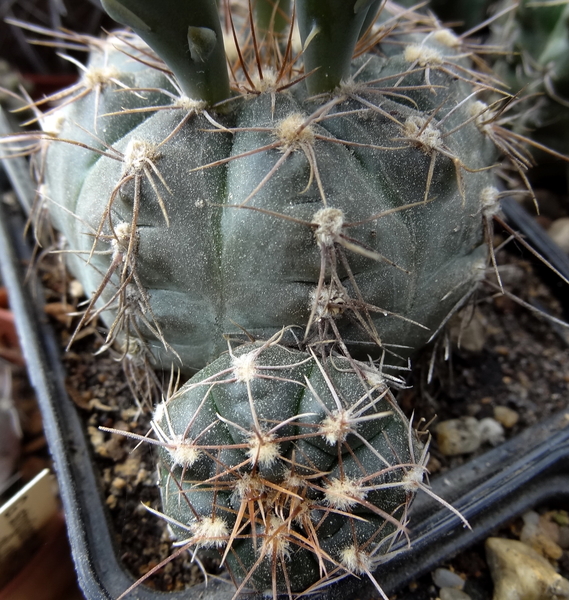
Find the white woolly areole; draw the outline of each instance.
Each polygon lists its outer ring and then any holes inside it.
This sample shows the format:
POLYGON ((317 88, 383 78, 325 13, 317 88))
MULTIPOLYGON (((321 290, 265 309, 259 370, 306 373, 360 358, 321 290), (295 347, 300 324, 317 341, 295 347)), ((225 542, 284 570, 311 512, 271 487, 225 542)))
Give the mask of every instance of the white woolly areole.
POLYGON ((153 421, 156 423, 160 423, 163 419, 166 413, 166 402, 161 402, 156 405, 155 411, 154 409, 153 421))
POLYGON ((38 186, 37 191, 38 196, 41 200, 41 204, 42 208, 45 206, 45 202, 49 197, 49 193, 47 183, 43 182, 38 186))
POLYGON ((427 46, 417 44, 413 44, 406 47, 403 55, 405 60, 410 63, 418 63, 421 67, 425 67, 435 65, 439 65, 443 63, 443 57, 440 52, 427 46))
POLYGON ((182 96, 174 102, 174 106, 180 108, 189 112, 194 112, 198 113, 202 111, 206 108, 207 104, 205 101, 200 101, 192 99, 186 96, 182 96))
POLYGON ((272 69, 268 68, 263 70, 262 76, 263 75, 262 79, 257 75, 252 79, 253 81, 254 88, 257 92, 262 93, 272 92, 276 91, 278 86, 277 79, 277 73, 272 69))
POLYGON ((424 478, 425 472, 424 468, 418 465, 405 472, 406 473, 402 479, 402 488, 407 492, 415 493, 422 483, 424 478))
MULTIPOLYGON (((120 222, 113 228, 116 235, 111 241, 112 255, 114 259, 119 257, 127 251, 129 246, 132 233, 132 225, 128 222, 120 222)), ((137 241, 137 237, 135 237, 135 246, 137 241)))
POLYGON ((251 352, 232 357, 232 361, 233 373, 237 381, 243 383, 251 381, 256 378, 258 374, 256 358, 258 354, 254 351, 251 352))
POLYGON ((472 271, 474 275, 474 279, 478 282, 484 280, 486 273, 486 268, 487 266, 486 259, 479 259, 473 264, 472 271))
POLYGON ((181 435, 177 435, 170 443, 170 445, 167 449, 175 464, 186 468, 190 467, 199 459, 203 452, 197 448, 193 443, 186 439, 183 439, 181 435))
POLYGON ((406 137, 411 138, 426 151, 431 151, 441 147, 442 143, 442 138, 440 130, 435 127, 430 121, 429 124, 425 118, 418 116, 411 116, 404 122, 404 132, 406 137))
POLYGON ((219 547, 224 546, 228 540, 229 530, 227 524, 221 517, 215 517, 204 517, 193 525, 192 531, 196 539, 196 546, 204 548, 219 547))
POLYGON ((259 433, 255 433, 248 437, 247 442, 249 446, 247 450, 247 456, 250 458, 253 465, 257 464, 263 467, 270 467, 276 462, 280 455, 280 449, 279 444, 275 442, 276 438, 275 434, 259 433))
POLYGON ((340 554, 340 560, 343 566, 349 571, 354 574, 364 574, 373 570, 373 561, 369 555, 352 545, 343 549, 340 554))
POLYGON ((116 80, 120 77, 120 72, 116 67, 110 66, 105 67, 100 67, 87 69, 83 76, 83 82, 88 89, 93 89, 98 87, 107 85, 113 81, 111 80, 116 80))
POLYGON ((346 79, 341 81, 337 88, 337 92, 338 96, 356 94, 369 91, 369 84, 364 81, 356 81, 353 77, 349 77, 346 79))
POLYGON ((485 217, 489 218, 496 214, 500 211, 499 195, 499 191, 496 187, 492 186, 486 186, 481 192, 480 199, 482 207, 482 211, 485 217))
POLYGON ((240 500, 244 500, 254 498, 259 498, 265 489, 265 485, 259 477, 250 475, 249 473, 245 473, 235 484, 235 491, 240 500))
POLYGON ((344 214, 340 209, 330 208, 322 208, 313 215, 312 224, 318 225, 315 234, 316 238, 319 244, 326 247, 332 247, 341 233, 344 222, 344 214))
POLYGON ((349 411, 340 411, 336 410, 322 420, 318 433, 325 439, 328 444, 332 446, 344 441, 349 433, 353 432, 355 428, 350 420, 350 415, 349 411))
POLYGON ((460 45, 460 41, 459 37, 450 30, 446 28, 441 28, 433 33, 432 38, 439 43, 447 47, 451 48, 455 48, 460 45))
POLYGON ((366 382, 373 388, 384 387, 382 388, 386 388, 385 379, 379 371, 380 370, 373 370, 368 367, 362 369, 366 382))
POLYGON ((471 116, 475 118, 475 123, 480 130, 483 132, 488 125, 484 122, 491 118, 491 111, 488 110, 488 105, 481 101, 476 101, 471 103, 468 109, 471 116))
POLYGON ((292 113, 279 122, 275 130, 275 135, 281 142, 284 148, 288 148, 292 146, 300 146, 306 144, 312 144, 314 140, 314 131, 310 125, 305 126, 306 117, 300 113, 292 113))
POLYGON ((310 307, 314 307, 314 314, 316 320, 335 318, 341 315, 345 310, 348 298, 344 291, 334 286, 324 285, 320 288, 320 292, 317 296, 318 287, 311 290, 309 299, 310 307))
POLYGON ((127 340, 121 340, 119 345, 122 352, 126 352, 129 359, 134 360, 144 355, 146 349, 143 342, 139 339, 131 335, 127 340))
POLYGON ((355 480, 344 477, 343 479, 333 478, 325 485, 325 500, 328 505, 334 508, 345 511, 364 500, 366 495, 366 491, 362 489, 361 483, 355 480))
MULTIPOLYGON (((273 514, 269 518, 265 528, 265 536, 264 545, 268 545, 272 551, 270 554, 275 554, 282 558, 288 558, 290 554, 290 543, 287 523, 281 518, 273 514)), ((259 547, 259 553, 261 550, 259 547)))
POLYGON ((148 163, 156 159, 158 155, 155 145, 149 142, 143 140, 131 139, 125 149, 123 161, 123 174, 135 174, 148 166, 148 163))
POLYGON ((287 470, 284 476, 284 486, 288 489, 297 489, 304 485, 305 485, 305 479, 298 475, 293 473, 291 470, 287 470))
POLYGON ((62 111, 57 111, 46 115, 41 118, 41 125, 43 131, 51 136, 57 137, 60 133, 62 129, 65 122, 65 117, 62 111))

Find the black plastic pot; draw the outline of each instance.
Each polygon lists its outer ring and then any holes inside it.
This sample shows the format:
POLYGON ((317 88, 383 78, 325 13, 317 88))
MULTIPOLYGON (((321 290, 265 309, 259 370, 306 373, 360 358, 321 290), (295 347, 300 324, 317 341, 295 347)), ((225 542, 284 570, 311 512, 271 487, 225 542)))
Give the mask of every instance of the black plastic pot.
MULTIPOLYGON (((58 345, 46 321, 41 304, 42 294, 32 277, 24 284, 25 263, 30 253, 22 238, 24 216, 18 211, 0 204, 0 261, 2 278, 8 288, 23 351, 44 419, 45 434, 52 453, 67 521, 68 532, 81 588, 89 600, 116 598, 135 581, 121 564, 114 547, 112 531, 82 425, 74 405, 67 395, 58 345)), ((420 491, 412 509, 409 528, 412 547, 401 552, 378 568, 377 578, 386 593, 390 594, 487 535, 495 528, 530 508, 546 502, 569 504, 569 420, 565 412, 527 430, 515 438, 433 481, 433 491, 454 505, 470 522, 472 529, 466 529, 455 515, 420 491)), ((362 599, 377 595, 368 584, 355 578, 347 578, 312 598, 327 600, 352 597, 357 587, 357 597, 362 599)), ((192 589, 192 598, 226 600, 234 595, 232 584, 213 579, 208 586, 201 585, 192 589)), ((148 600, 188 598, 188 592, 162 593, 140 586, 126 598, 148 600)), ((30 205, 30 187, 24 179, 16 184, 24 208, 30 205)), ((569 261, 564 254, 553 259, 557 268, 569 274, 569 261)), ((540 249, 548 255, 548 240, 540 249)), ((513 212, 517 208, 506 205, 506 212, 513 212)), ((525 236, 533 235, 526 227, 525 236)))

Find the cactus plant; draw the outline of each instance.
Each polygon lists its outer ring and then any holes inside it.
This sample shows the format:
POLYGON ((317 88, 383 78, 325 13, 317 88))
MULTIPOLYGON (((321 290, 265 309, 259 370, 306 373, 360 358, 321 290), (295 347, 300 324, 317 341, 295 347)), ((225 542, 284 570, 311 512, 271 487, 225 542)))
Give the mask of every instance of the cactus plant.
MULTIPOLYGON (((104 2, 111 15, 134 28, 166 62, 133 35, 113 35, 108 41, 87 40, 92 55, 79 83, 56 97, 62 105, 43 116, 42 197, 48 205, 54 226, 66 236, 70 267, 93 301, 82 322, 100 314, 109 327, 108 343, 120 342, 125 353, 150 356, 154 364, 165 366, 177 359, 185 370, 200 369, 223 351, 223 336, 241 331, 265 340, 283 327, 297 325, 306 344, 328 339, 356 357, 387 355, 385 363, 396 364, 426 343, 475 287, 484 270, 488 253, 484 232, 483 198, 493 195, 494 144, 472 120, 475 97, 486 85, 484 77, 473 72, 453 33, 444 29, 415 34, 412 29, 429 29, 429 19, 393 8, 373 31, 369 26, 377 2, 297 2, 296 13, 304 46, 302 71, 289 34, 259 34, 240 42, 230 88, 223 49, 223 33, 214 1, 188 3, 182 13, 178 3, 125 2, 104 2)), ((224 27, 239 32, 243 27, 237 16, 224 27)))
POLYGON ((276 340, 243 346, 215 360, 157 408, 152 425, 161 451, 160 477, 164 514, 181 546, 194 552, 221 554, 240 590, 252 588, 273 596, 311 591, 351 574, 368 575, 375 584, 371 572, 406 529, 408 507, 425 474, 426 451, 392 397, 386 383, 376 368, 340 357, 319 359, 314 352, 308 354, 280 346, 276 340))
POLYGON ((565 132, 569 121, 569 65, 568 61, 569 33, 567 26, 569 7, 566 2, 533 2, 526 0, 508 0, 501 5, 501 11, 510 9, 508 15, 496 21, 493 26, 493 41, 505 49, 495 66, 497 72, 515 94, 522 94, 527 100, 518 103, 515 125, 517 131, 524 134, 530 132, 536 151, 536 158, 541 161, 552 157, 561 158, 556 153, 567 153, 569 149, 565 132))

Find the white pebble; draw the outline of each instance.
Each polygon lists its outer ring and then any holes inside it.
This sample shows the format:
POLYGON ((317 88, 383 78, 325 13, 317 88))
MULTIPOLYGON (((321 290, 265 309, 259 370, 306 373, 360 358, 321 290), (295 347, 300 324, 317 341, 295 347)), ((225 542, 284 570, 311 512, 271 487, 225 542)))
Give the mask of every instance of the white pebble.
POLYGON ((563 217, 553 222, 551 226, 548 230, 549 235, 562 250, 569 253, 569 217, 563 217))
POLYGON ((524 524, 520 536, 520 540, 524 542, 534 537, 538 534, 540 529, 539 524, 539 520, 540 518, 538 513, 534 511, 530 510, 522 515, 522 519, 524 524))
POLYGON ((466 593, 464 591, 453 588, 445 587, 447 588, 441 588, 439 592, 439 600, 471 600, 471 597, 466 593))
POLYGON ((479 423, 480 433, 483 442, 487 442, 494 446, 501 444, 505 439, 505 432, 501 423, 490 417, 482 419, 479 423))
POLYGON ((432 575, 433 581, 436 586, 440 588, 452 588, 462 590, 464 586, 464 580, 458 575, 452 571, 448 569, 442 568, 437 568, 432 575))
POLYGON ((477 450, 480 446, 482 442, 479 423, 474 417, 461 417, 463 418, 443 421, 436 428, 437 441, 439 449, 444 455, 451 456, 471 453, 477 450))

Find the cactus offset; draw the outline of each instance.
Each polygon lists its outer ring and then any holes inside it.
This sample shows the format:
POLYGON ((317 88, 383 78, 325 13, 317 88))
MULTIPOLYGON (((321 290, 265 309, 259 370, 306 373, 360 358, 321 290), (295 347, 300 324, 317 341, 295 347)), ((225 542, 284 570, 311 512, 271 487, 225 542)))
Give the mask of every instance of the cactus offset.
POLYGON ((493 42, 504 49, 495 65, 496 71, 508 85, 512 93, 521 94, 521 100, 517 104, 513 121, 517 132, 526 135, 531 131, 531 144, 535 150, 534 155, 539 162, 564 159, 559 153, 567 154, 569 150, 566 131, 569 124, 569 32, 568 24, 569 6, 566 2, 531 2, 527 0, 506 0, 500 4, 500 9, 510 13, 493 23, 493 42))
POLYGON ((370 576, 373 569, 405 531, 408 507, 416 489, 424 484, 426 451, 394 401, 384 380, 375 368, 339 357, 320 360, 315 356, 269 343, 243 346, 211 363, 175 394, 157 407, 152 425, 161 446, 161 484, 164 513, 181 545, 222 556, 240 590, 252 588, 275 596, 315 589, 351 574, 370 576))

